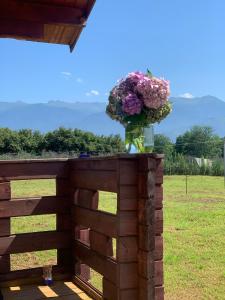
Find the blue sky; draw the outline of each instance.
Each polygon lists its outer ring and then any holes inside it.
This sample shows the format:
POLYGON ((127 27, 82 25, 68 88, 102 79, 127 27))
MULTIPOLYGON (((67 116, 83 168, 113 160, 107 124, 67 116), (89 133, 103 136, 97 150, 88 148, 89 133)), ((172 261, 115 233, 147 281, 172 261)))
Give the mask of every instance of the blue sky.
POLYGON ((51 100, 76 101, 106 101, 108 92, 117 80, 131 71, 138 70, 144 71, 148 68, 157 76, 163 76, 171 81, 172 97, 184 94, 198 96, 210 94, 225 100, 225 0, 219 0, 121 0, 98 0, 95 7, 72 55, 66 46, 44 44, 4 39, 0 39, 0 101, 8 101, 45 102, 51 100))

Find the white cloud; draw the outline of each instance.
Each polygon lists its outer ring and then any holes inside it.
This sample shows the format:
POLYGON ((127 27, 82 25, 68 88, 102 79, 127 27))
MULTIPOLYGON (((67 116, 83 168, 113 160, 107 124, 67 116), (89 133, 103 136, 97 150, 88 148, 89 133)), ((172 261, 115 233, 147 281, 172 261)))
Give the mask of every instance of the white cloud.
POLYGON ((99 91, 95 90, 91 90, 91 91, 86 93, 86 96, 99 96, 100 95, 99 91))
POLYGON ((186 92, 188 93, 181 94, 180 97, 188 99, 191 99, 195 97, 190 93, 186 92))
POLYGON ((82 78, 78 77, 76 80, 77 83, 83 83, 84 82, 82 78))
POLYGON ((72 73, 67 71, 63 71, 62 73, 61 71, 61 74, 67 77, 71 77, 72 75, 72 73))

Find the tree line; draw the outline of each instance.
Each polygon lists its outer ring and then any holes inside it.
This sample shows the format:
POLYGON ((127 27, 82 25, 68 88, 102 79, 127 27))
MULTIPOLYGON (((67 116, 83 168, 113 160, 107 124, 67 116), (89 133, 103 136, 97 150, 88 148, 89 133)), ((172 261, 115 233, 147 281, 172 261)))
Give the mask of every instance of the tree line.
POLYGON ((111 136, 96 135, 92 133, 83 131, 76 129, 72 129, 60 128, 46 133, 42 133, 39 131, 33 131, 30 129, 24 129, 16 131, 6 128, 0 128, 0 155, 10 154, 17 155, 24 153, 28 153, 35 156, 39 156, 49 152, 70 154, 74 155, 86 152, 93 155, 102 154, 108 154, 122 152, 124 151, 124 143, 119 135, 109 135, 111 136))
POLYGON ((222 138, 217 135, 213 133, 213 128, 206 126, 194 126, 188 131, 181 135, 177 137, 174 144, 168 137, 160 134, 155 135, 155 143, 154 152, 159 153, 165 153, 165 159, 164 168, 165 174, 179 174, 202 175, 209 175, 222 176, 224 173, 224 166, 223 162, 224 150, 224 142, 225 138, 222 138), (194 157, 208 159, 199 164, 192 158, 194 157))
MULTIPOLYGON (((81 153, 88 153, 91 155, 105 155, 125 152, 125 147, 124 142, 119 135, 109 135, 111 136, 96 135, 92 133, 76 129, 67 129, 61 128, 45 133, 38 131, 34 131, 30 129, 24 129, 16 131, 5 128, 0 128, 0 154, 1 158, 11 158, 14 156, 24 158, 30 158, 38 156, 46 157, 57 156, 61 154, 64 156, 77 156, 81 153)), ((205 175, 223 175, 224 171, 223 164, 223 151, 224 139, 213 133, 212 127, 204 126, 195 126, 188 131, 177 137, 175 142, 166 136, 161 134, 155 134, 155 141, 154 152, 165 154, 165 159, 164 166, 165 174, 182 174, 205 175), (191 157, 205 158, 210 160, 210 164, 206 164, 198 165, 191 157)))

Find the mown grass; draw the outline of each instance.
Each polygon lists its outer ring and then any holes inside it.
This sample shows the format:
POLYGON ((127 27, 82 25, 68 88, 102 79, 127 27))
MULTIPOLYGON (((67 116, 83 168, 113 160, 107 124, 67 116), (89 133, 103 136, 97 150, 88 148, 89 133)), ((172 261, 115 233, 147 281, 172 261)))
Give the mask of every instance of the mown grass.
MULTIPOLYGON (((201 300, 210 299, 225 299, 225 197, 225 192, 223 178, 219 177, 188 176, 188 194, 185 193, 185 176, 166 176, 164 186, 164 219, 165 217, 164 228, 165 252, 164 251, 165 273, 165 283, 166 299, 170 300, 185 299, 197 299, 201 300)), ((14 197, 26 196, 51 195, 55 193, 55 186, 52 180, 27 181, 13 182, 12 186, 14 197)), ((38 217, 20 218, 14 218, 12 221, 12 232, 24 232, 50 230, 55 230, 55 220, 54 216, 36 216, 38 217)), ((42 265, 48 261, 52 263, 56 262, 56 251, 49 251, 46 253, 37 253, 18 255, 13 255, 12 263, 13 269, 23 268, 33 266, 42 265)), ((100 198, 100 209, 115 213, 116 209, 116 198, 115 194, 101 193, 100 198)), ((93 283, 99 287, 98 276, 94 276, 93 283)))

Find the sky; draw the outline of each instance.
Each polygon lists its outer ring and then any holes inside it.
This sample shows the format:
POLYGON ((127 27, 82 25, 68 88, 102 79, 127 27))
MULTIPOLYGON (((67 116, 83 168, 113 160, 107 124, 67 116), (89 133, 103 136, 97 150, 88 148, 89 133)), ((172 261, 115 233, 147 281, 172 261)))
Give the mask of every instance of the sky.
POLYGON ((194 96, 213 95, 225 101, 225 0, 112 0, 97 0, 93 11, 73 53, 71 55, 67 46, 27 42, 5 39, 0 39, 0 101, 23 101, 31 103, 55 100, 88 102, 107 101, 107 95, 118 79, 130 72, 139 70, 145 72, 148 67, 154 75, 168 79, 171 85, 171 96, 178 96, 182 95, 188 99, 194 96))

